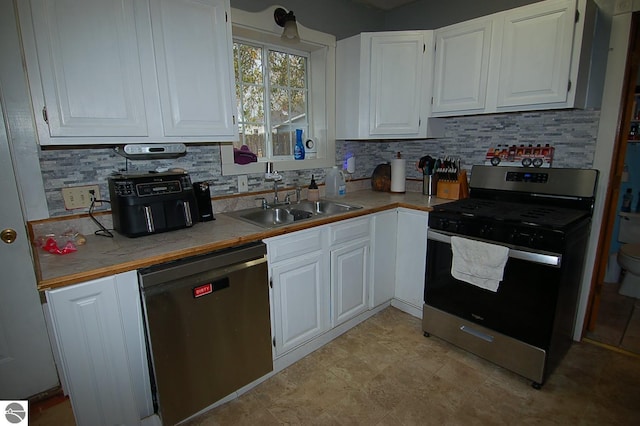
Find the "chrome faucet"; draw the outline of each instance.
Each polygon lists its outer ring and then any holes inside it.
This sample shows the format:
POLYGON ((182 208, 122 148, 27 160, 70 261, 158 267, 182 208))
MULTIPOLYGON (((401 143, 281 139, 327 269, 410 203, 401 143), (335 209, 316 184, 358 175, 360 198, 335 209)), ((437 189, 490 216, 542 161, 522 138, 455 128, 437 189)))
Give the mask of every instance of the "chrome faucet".
POLYGON ((261 208, 264 209, 268 209, 269 207, 268 203, 265 197, 258 197, 254 199, 257 200, 261 200, 261 208))

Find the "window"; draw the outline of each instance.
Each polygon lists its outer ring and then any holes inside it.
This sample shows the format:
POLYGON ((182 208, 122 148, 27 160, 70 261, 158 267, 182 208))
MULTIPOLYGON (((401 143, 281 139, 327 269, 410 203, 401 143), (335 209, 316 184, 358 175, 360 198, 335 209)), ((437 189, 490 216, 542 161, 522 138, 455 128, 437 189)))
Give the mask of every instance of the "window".
POLYGON ((308 135, 309 97, 307 71, 308 56, 240 41, 236 41, 233 46, 236 98, 239 135, 239 141, 233 144, 238 148, 245 145, 260 158, 268 160, 289 159, 293 156, 296 129, 303 129, 303 138, 308 135))
POLYGON ((234 175, 266 172, 265 162, 272 162, 278 171, 323 168, 335 165, 335 36, 306 28, 298 21, 299 42, 289 44, 281 39, 282 28, 275 24, 273 15, 276 5, 259 12, 252 12, 231 8, 232 39, 229 49, 229 68, 234 67, 239 140, 221 144, 222 175, 234 175), (303 129, 303 141, 313 140, 313 149, 306 149, 305 160, 295 160, 293 156, 296 129, 303 129), (234 148, 238 148, 247 143, 251 151, 259 155, 258 162, 239 164, 234 163, 234 148))

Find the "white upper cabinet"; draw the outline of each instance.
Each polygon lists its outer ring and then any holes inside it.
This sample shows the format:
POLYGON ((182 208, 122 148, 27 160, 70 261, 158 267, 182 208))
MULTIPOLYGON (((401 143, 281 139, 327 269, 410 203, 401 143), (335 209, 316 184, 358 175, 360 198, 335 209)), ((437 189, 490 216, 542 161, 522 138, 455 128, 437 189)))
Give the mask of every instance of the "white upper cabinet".
MULTIPOLYGON (((147 136, 147 125, 135 21, 135 5, 133 0, 114 1, 94 0, 32 0, 31 5, 37 55, 37 59, 40 69, 29 67, 29 75, 34 95, 34 107, 39 130, 45 131, 44 138, 96 136, 147 136)), ((28 8, 27 2, 19 2, 23 11, 28 8)))
POLYGON ((432 59, 433 31, 399 31, 391 32, 364 33, 338 41, 336 55, 336 139, 407 139, 439 136, 443 129, 436 124, 427 123, 430 107, 432 71, 432 59))
POLYGON ((31 93, 40 145, 119 144, 141 142, 201 142, 234 140, 237 136, 234 120, 234 105, 231 30, 229 19, 229 0, 32 0, 18 2, 18 6, 31 93))
POLYGON ((224 0, 151 0, 151 16, 155 58, 164 130, 165 136, 203 136, 212 135, 227 136, 227 140, 235 139, 235 126, 233 120, 234 96, 230 82, 234 81, 232 62, 230 26, 226 22, 227 17, 224 0))
POLYGON ((557 0, 540 3, 506 12, 504 18, 502 53, 500 64, 497 107, 503 107, 551 103, 565 103, 568 98, 574 27, 576 11, 576 0, 557 0))
POLYGON ((436 53, 434 77, 433 115, 438 117, 471 114, 549 109, 589 107, 588 92, 591 55, 591 43, 593 35, 595 11, 593 3, 587 0, 546 0, 436 30, 436 53))
POLYGON ((493 23, 491 19, 484 18, 446 27, 435 31, 435 38, 436 42, 433 105, 433 113, 463 110, 484 110, 486 103, 487 85, 493 23))
POLYGON ((365 44, 370 44, 370 71, 369 134, 374 135, 382 135, 415 134, 419 133, 421 97, 423 66, 423 54, 425 47, 424 34, 417 33, 413 34, 371 35, 364 36, 365 44))

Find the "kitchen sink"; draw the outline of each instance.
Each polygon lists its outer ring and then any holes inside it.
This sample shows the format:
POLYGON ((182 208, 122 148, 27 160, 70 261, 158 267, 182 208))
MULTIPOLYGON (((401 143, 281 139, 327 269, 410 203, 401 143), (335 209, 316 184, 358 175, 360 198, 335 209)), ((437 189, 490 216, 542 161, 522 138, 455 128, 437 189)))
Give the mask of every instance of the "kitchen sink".
POLYGON ((312 212, 313 214, 320 215, 329 215, 341 213, 363 208, 362 207, 326 200, 321 200, 319 201, 310 201, 302 202, 296 205, 296 208, 303 210, 312 212))
POLYGON ((359 209, 363 207, 325 200, 319 201, 304 201, 299 203, 265 208, 259 207, 227 213, 231 216, 265 228, 270 228, 287 225, 297 221, 334 215, 347 212, 359 209))

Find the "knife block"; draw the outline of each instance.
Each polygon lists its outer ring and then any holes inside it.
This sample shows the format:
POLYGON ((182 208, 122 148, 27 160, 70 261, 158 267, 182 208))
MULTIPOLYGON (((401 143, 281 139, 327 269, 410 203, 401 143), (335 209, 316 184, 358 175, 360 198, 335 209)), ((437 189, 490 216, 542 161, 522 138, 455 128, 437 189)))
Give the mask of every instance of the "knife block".
POLYGON ((447 199, 456 200, 460 199, 460 183, 456 181, 449 181, 439 180, 437 186, 437 197, 447 199))
POLYGON ((437 188, 436 197, 453 200, 456 200, 469 197, 469 191, 466 171, 462 170, 458 175, 458 181, 448 181, 442 180, 438 181, 437 188))

